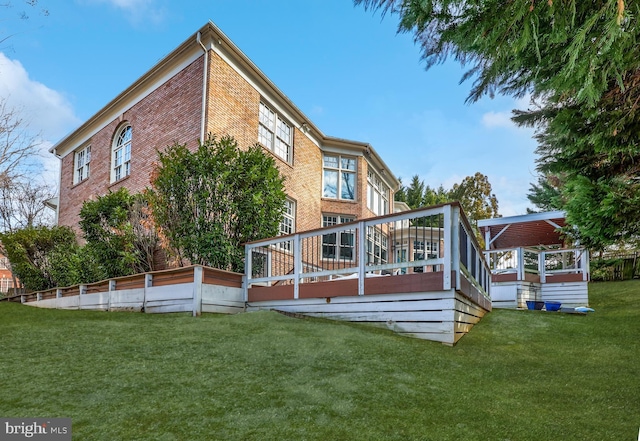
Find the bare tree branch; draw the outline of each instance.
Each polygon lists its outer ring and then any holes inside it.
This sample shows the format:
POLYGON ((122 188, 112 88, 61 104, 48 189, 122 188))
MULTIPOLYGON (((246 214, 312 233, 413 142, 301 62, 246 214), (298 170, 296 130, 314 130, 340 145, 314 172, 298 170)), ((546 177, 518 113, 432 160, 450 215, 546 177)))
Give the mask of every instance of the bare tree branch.
POLYGON ((22 118, 18 111, 8 106, 5 99, 0 99, 0 181, 12 180, 24 176, 27 171, 34 165, 33 160, 38 154, 38 148, 41 143, 38 136, 31 133, 28 129, 28 125, 22 118))
POLYGON ((53 224, 54 216, 54 212, 43 203, 54 197, 55 193, 54 189, 45 184, 41 184, 28 180, 22 180, 14 179, 12 180, 4 180, 0 185, 0 232, 12 232, 18 229, 43 225, 49 225, 53 224))

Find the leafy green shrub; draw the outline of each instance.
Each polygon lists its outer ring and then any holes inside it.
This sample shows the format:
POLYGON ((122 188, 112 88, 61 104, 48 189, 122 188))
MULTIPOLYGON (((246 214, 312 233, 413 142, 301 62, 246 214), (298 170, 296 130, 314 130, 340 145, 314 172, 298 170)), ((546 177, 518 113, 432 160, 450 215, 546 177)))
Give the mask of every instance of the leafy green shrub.
POLYGON ((275 236, 282 217, 285 199, 283 184, 284 180, 276 166, 274 158, 264 153, 258 144, 245 151, 239 149, 237 143, 232 137, 226 136, 219 139, 210 136, 195 152, 189 151, 185 145, 176 144, 167 148, 165 152, 159 152, 159 166, 152 181, 153 188, 149 191, 153 214, 177 257, 187 258, 191 263, 206 265, 222 269, 242 272, 244 267, 244 242, 275 236))
POLYGON ((85 201, 81 209, 79 225, 83 232, 86 243, 79 257, 84 263, 82 267, 83 281, 89 282, 154 270, 153 258, 159 247, 159 241, 154 224, 146 219, 147 204, 144 194, 131 195, 125 187, 90 201, 85 201))
POLYGON ((1 240, 11 263, 13 272, 21 281, 28 290, 43 290, 53 288, 57 286, 67 286, 80 283, 79 261, 77 257, 78 247, 74 231, 68 227, 42 227, 31 227, 0 235, 1 240))

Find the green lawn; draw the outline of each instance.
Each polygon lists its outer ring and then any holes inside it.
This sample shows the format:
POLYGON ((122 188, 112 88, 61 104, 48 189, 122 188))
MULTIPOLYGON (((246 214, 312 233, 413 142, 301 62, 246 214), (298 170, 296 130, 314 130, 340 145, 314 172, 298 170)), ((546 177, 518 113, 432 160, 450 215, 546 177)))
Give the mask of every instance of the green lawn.
POLYGON ((591 284, 591 306, 597 311, 587 317, 535 311, 494 310, 454 347, 408 338, 362 325, 311 319, 296 319, 269 312, 243 314, 235 316, 206 315, 196 319, 189 316, 42 310, 16 304, 0 303, 0 417, 71 417, 75 440, 537 440, 636 440, 640 424, 640 281, 591 284))

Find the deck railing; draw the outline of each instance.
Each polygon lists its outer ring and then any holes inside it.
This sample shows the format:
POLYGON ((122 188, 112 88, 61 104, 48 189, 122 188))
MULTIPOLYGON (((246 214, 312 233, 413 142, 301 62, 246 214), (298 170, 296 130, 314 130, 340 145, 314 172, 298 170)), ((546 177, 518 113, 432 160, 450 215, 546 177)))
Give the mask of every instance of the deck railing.
POLYGON ((554 276, 574 275, 576 280, 588 280, 589 274, 589 260, 588 251, 583 248, 576 248, 552 250, 540 250, 523 247, 483 251, 493 276, 499 276, 511 274, 515 274, 515 280, 528 280, 528 275, 534 275, 539 278, 539 282, 544 283, 552 281, 554 276))
POLYGON ((437 206, 347 223, 339 223, 340 217, 335 215, 336 225, 320 229, 253 242, 246 245, 245 298, 248 299, 248 290, 253 286, 293 285, 293 298, 299 298, 299 285, 338 279, 353 278, 358 280, 357 295, 364 295, 365 278, 384 276, 400 276, 413 273, 436 272, 441 273, 443 289, 460 288, 463 278, 479 292, 488 299, 491 273, 469 224, 456 202, 437 206))

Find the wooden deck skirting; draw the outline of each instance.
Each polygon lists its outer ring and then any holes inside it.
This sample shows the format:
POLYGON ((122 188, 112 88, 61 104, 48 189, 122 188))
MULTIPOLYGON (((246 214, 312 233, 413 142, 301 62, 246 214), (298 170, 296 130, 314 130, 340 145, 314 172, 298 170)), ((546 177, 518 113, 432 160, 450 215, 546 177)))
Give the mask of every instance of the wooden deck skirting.
MULTIPOLYGON (((518 281, 518 277, 517 273, 513 272, 514 273, 498 274, 493 274, 491 280, 495 283, 503 282, 518 281)), ((540 276, 537 274, 529 273, 525 273, 524 277, 524 281, 531 282, 535 282, 540 283, 540 276)))
MULTIPOLYGON (((386 328, 403 335, 436 341, 452 346, 473 327, 488 312, 492 310, 491 300, 460 272, 460 286, 444 290, 443 272, 432 272, 365 278, 365 295, 358 296, 358 284, 356 279, 351 279, 299 284, 299 299, 294 299, 294 285, 254 286, 248 290, 247 310, 271 309, 292 314, 358 322, 386 328)), ((450 280, 456 280, 454 271, 450 280)))
POLYGON ((554 274, 546 275, 546 283, 553 283, 574 282, 583 282, 583 275, 580 273, 570 273, 568 274, 554 274))
MULTIPOLYGON (((365 295, 404 293, 431 291, 439 291, 443 289, 443 280, 442 273, 435 272, 431 273, 417 273, 393 276, 368 278, 365 281, 365 295)), ((328 298, 343 296, 358 296, 358 279, 337 279, 331 281, 301 284, 299 290, 299 298, 328 298)), ((274 300, 281 300, 294 299, 294 285, 288 285, 262 286, 254 286, 248 289, 248 302, 274 300)))

